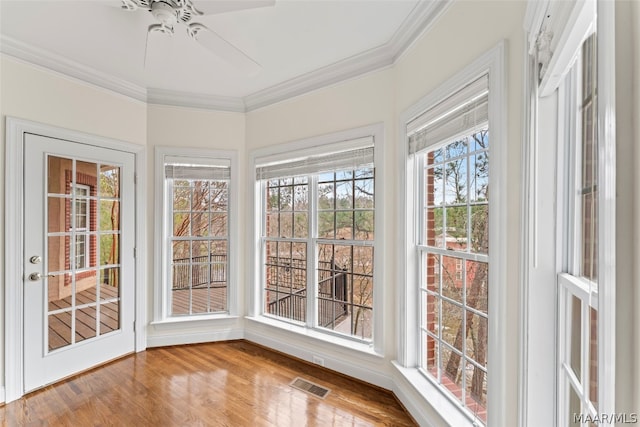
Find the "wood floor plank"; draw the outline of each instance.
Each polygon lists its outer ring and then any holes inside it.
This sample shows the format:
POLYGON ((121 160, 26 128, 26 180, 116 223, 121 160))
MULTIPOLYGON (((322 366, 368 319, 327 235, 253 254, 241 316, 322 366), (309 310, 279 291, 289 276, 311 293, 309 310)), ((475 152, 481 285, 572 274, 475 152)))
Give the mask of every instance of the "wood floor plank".
POLYGON ((93 426, 97 425, 274 427, 323 426, 416 426, 391 393, 330 371, 244 341, 224 342, 157 348, 131 355, 28 395, 19 400, 0 407, 0 425, 18 426, 29 425, 93 426), (320 399, 288 386, 295 377, 301 377, 331 390, 326 399, 320 399))

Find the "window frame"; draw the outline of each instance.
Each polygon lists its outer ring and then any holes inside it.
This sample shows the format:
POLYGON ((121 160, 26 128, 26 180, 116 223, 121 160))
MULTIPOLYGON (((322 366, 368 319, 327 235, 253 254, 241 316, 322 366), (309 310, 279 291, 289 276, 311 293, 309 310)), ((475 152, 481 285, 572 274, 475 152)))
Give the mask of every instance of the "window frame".
MULTIPOLYGON (((505 66, 506 50, 504 42, 500 43, 429 93, 402 113, 398 127, 400 184, 400 209, 399 234, 403 239, 403 245, 398 257, 398 283, 402 284, 399 295, 397 311, 400 315, 398 359, 394 365, 399 373, 411 384, 424 401, 440 418, 451 425, 470 426, 477 425, 477 420, 466 410, 449 397, 448 393, 433 381, 420 373, 418 367, 419 347, 419 332, 418 281, 420 265, 417 261, 416 247, 418 243, 416 203, 419 199, 416 181, 416 165, 409 153, 407 130, 413 120, 483 75, 489 75, 489 108, 488 115, 491 132, 489 181, 492 189, 489 224, 491 249, 489 256, 489 304, 492 313, 488 328, 488 365, 493 366, 488 383, 487 399, 488 425, 503 425, 506 421, 506 410, 501 403, 507 400, 506 380, 507 340, 506 328, 507 318, 507 217, 506 193, 507 161, 506 148, 507 127, 505 66)), ((437 418, 433 418, 433 423, 441 423, 437 418)))
POLYGON ((156 276, 154 294, 153 324, 165 324, 191 322, 233 318, 238 316, 239 305, 238 278, 238 219, 239 205, 238 182, 239 178, 238 163, 238 153, 234 150, 216 150, 196 148, 155 147, 156 219, 155 235, 157 240, 155 246, 155 264, 154 269, 156 276), (167 231, 171 229, 172 218, 167 213, 169 209, 168 202, 168 188, 165 177, 165 166, 169 157, 175 160, 176 156, 197 164, 208 165, 217 160, 228 161, 230 165, 230 177, 228 185, 227 228, 227 255, 228 259, 227 272, 227 312, 208 313, 185 315, 171 315, 169 306, 171 287, 169 282, 170 274, 170 267, 167 263, 170 237, 167 231))
MULTIPOLYGON (((384 351, 383 318, 384 303, 383 280, 384 241, 383 228, 384 188, 383 178, 384 142, 384 128, 382 123, 362 127, 304 139, 254 150, 249 155, 248 181, 253 183, 250 203, 253 207, 250 233, 252 242, 250 247, 252 272, 250 280, 253 285, 249 297, 248 318, 257 322, 349 348, 371 354, 382 355, 384 351), (363 145, 362 138, 372 138, 374 150, 374 183, 375 189, 374 212, 374 224, 375 236, 372 243, 374 254, 373 293, 373 332, 371 341, 365 341, 324 328, 314 327, 312 320, 315 316, 315 291, 317 287, 315 283, 309 284, 317 274, 317 265, 315 245, 329 240, 307 236, 307 265, 312 266, 312 271, 307 270, 307 287, 314 291, 314 300, 307 299, 307 318, 304 322, 287 321, 264 313, 264 281, 266 272, 263 260, 263 247, 262 234, 265 218, 264 182, 256 178, 256 169, 259 164, 269 162, 289 161, 304 157, 359 148, 363 145)), ((317 195, 310 180, 309 185, 309 203, 315 206, 317 195)), ((315 207, 310 206, 309 213, 310 230, 316 211, 315 207)))

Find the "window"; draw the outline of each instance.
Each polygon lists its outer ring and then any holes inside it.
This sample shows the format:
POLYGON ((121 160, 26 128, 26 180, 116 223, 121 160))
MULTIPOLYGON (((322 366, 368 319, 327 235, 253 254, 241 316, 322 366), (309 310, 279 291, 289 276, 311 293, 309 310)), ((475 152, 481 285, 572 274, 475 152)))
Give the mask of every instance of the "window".
POLYGON ((159 319, 176 318, 230 313, 230 273, 230 222, 233 214, 231 206, 232 193, 231 182, 232 160, 230 153, 193 150, 158 149, 157 166, 162 176, 162 202, 163 222, 161 256, 161 271, 163 279, 161 309, 156 315, 159 319))
POLYGON ((77 270, 84 269, 89 267, 89 240, 90 210, 89 205, 90 187, 85 185, 76 184, 74 188, 74 196, 73 200, 74 206, 74 217, 73 226, 70 231, 73 231, 75 236, 75 244, 74 261, 71 268, 77 270))
POLYGON ((413 153, 416 164, 416 183, 420 196, 417 215, 419 219, 416 253, 421 272, 418 280, 421 305, 420 309, 419 366, 423 372, 438 383, 476 417, 486 422, 487 367, 488 331, 489 167, 488 89, 486 76, 469 85, 433 109, 439 112, 425 115, 435 118, 422 118, 424 125, 418 126, 409 136, 410 149, 413 153))
MULTIPOLYGON (((262 273, 259 280, 260 292, 260 314, 265 317, 331 336, 371 345, 377 333, 374 328, 375 282, 379 267, 375 261, 375 208, 377 201, 376 169, 374 165, 374 136, 370 136, 298 150, 285 150, 276 155, 255 156, 257 184, 259 188, 257 204, 260 217, 259 242, 262 273)), ((341 140, 334 135, 326 138, 341 140)))
POLYGON ((562 425, 571 425, 581 422, 579 416, 596 418, 600 412, 598 406, 598 252, 598 192, 597 87, 597 66, 596 37, 593 33, 584 43, 568 84, 574 88, 575 97, 569 99, 570 110, 574 111, 578 125, 574 132, 575 140, 569 139, 570 152, 568 169, 576 170, 575 178, 569 180, 569 194, 577 195, 566 206, 569 229, 576 231, 565 236, 567 250, 564 270, 558 277, 559 305, 559 364, 560 421, 562 425))
POLYGON ((616 241, 621 229, 616 223, 616 202, 621 203, 616 191, 620 181, 616 176, 616 133, 615 70, 610 67, 615 55, 615 4, 604 1, 551 2, 538 10, 536 16, 528 23, 530 63, 528 88, 529 96, 529 131, 525 143, 525 203, 524 240, 527 257, 523 259, 524 285, 524 310, 528 312, 523 328, 523 394, 522 413, 526 419, 525 424, 594 425, 614 418, 620 373, 616 374, 616 348, 620 348, 620 331, 629 328, 616 329, 616 312, 621 300, 616 297, 616 273, 627 270, 616 263, 616 241), (549 312, 550 307, 556 308, 556 315, 542 319, 540 312, 549 312), (535 411, 541 404, 545 407, 556 407, 553 412, 535 411), (550 174, 547 165, 556 165, 556 174, 550 174))
POLYGON ((421 99, 401 115, 401 128, 406 141, 400 148, 404 159, 401 179, 405 191, 401 222, 405 250, 399 255, 403 266, 398 273, 402 284, 398 309, 406 318, 400 325, 400 352, 396 369, 418 392, 429 406, 447 423, 453 425, 504 425, 506 416, 502 403, 507 399, 505 385, 507 350, 506 318, 507 298, 507 209, 505 195, 507 157, 505 153, 506 129, 505 111, 504 46, 499 44, 421 99))

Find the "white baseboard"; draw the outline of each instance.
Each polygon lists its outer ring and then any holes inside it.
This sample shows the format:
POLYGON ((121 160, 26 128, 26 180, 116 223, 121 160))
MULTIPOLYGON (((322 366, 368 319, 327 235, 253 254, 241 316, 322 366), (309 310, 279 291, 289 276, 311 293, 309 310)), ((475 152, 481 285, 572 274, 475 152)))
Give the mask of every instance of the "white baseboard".
POLYGON ((5 392, 5 388, 4 386, 0 386, 0 403, 5 403, 5 397, 6 399, 5 392))
POLYGON ((327 352, 321 352, 316 349, 311 349, 302 342, 298 342, 294 339, 285 340, 275 337, 271 337, 263 333, 258 333, 249 330, 245 330, 245 339, 250 341, 306 361, 313 363, 314 357, 319 357, 323 359, 324 363, 324 367, 385 389, 389 390, 393 390, 393 381, 391 377, 385 373, 376 371, 358 364, 350 362, 334 354, 327 352))
POLYGON ((147 335, 147 348, 156 347, 189 344, 244 339, 244 333, 242 329, 227 329, 211 332, 196 332, 188 333, 182 332, 166 334, 147 335))

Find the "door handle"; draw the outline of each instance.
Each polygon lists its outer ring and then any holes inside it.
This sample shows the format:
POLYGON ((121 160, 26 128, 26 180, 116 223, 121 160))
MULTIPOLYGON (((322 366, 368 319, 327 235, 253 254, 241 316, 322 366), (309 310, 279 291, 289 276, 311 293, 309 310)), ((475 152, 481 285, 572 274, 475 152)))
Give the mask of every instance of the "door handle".
POLYGON ((41 280, 45 277, 54 277, 54 275, 53 274, 49 274, 43 275, 42 274, 38 272, 34 272, 29 275, 29 280, 33 281, 37 281, 41 280))

